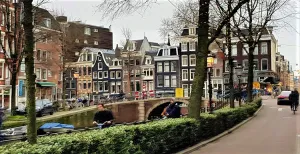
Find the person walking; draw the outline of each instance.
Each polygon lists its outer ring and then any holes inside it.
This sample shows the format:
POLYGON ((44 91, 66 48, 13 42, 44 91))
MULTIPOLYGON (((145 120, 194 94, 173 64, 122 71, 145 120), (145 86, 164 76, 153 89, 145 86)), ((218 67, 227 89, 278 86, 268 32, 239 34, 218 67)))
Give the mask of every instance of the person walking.
POLYGON ((299 104, 299 94, 296 88, 294 91, 293 90, 289 96, 289 100, 291 101, 291 109, 293 112, 293 103, 295 103, 296 109, 297 112, 297 108, 299 104))

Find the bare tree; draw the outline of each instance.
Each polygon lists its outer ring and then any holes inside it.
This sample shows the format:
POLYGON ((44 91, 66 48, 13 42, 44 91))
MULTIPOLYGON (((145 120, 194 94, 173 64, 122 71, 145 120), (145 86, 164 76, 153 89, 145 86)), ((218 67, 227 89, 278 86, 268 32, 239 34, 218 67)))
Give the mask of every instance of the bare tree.
POLYGON ((242 43, 246 43, 249 47, 249 51, 245 48, 243 48, 248 55, 248 79, 247 84, 248 82, 247 89, 247 101, 250 102, 252 101, 253 77, 254 77, 253 69, 254 61, 254 52, 255 48, 258 44, 262 36, 264 35, 268 28, 268 24, 269 24, 273 21, 274 15, 276 12, 287 4, 288 4, 289 0, 267 0, 263 1, 257 0, 250 0, 245 6, 241 7, 237 14, 233 18, 233 25, 235 29, 233 32, 235 36, 239 38, 242 43))
MULTIPOLYGON (((208 48, 211 43, 217 39, 223 28, 231 17, 237 12, 242 5, 250 0, 238 0, 236 5, 232 6, 232 10, 223 18, 218 21, 220 21, 215 31, 211 35, 209 39, 209 10, 211 5, 210 0, 199 0, 197 7, 199 8, 197 13, 198 17, 197 23, 198 31, 198 50, 196 56, 196 62, 197 60, 195 76, 193 83, 192 92, 189 105, 189 117, 198 119, 200 116, 200 104, 202 101, 202 96, 205 78, 206 78, 206 71, 207 55, 209 52, 208 48)), ((141 9, 143 7, 147 7, 151 4, 156 2, 156 0, 137 1, 131 0, 133 1, 123 0, 104 0, 99 6, 107 15, 111 14, 113 19, 114 18, 121 13, 131 13, 135 10, 141 9), (130 5, 130 9, 126 8, 130 5)))

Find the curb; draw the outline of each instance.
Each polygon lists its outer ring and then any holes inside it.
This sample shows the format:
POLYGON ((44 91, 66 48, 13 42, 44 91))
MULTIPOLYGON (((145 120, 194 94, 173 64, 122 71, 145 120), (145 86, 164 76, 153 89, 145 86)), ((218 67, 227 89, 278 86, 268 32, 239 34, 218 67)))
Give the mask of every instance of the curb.
POLYGON ((231 128, 216 136, 212 138, 197 144, 184 150, 177 153, 175 154, 188 154, 201 148, 202 147, 206 146, 206 145, 223 137, 233 132, 233 131, 237 129, 251 120, 256 116, 257 116, 258 112, 263 108, 263 105, 261 105, 261 107, 255 112, 253 116, 248 118, 232 128, 231 128))

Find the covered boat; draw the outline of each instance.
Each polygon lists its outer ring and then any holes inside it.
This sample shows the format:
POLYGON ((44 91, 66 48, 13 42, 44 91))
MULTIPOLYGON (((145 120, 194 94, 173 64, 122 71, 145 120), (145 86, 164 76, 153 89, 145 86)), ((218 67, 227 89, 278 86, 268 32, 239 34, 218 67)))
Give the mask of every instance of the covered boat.
POLYGON ((0 136, 1 140, 8 140, 21 139, 25 137, 27 132, 27 126, 20 126, 22 127, 18 127, 2 130, 0 130, 0 136))
POLYGON ((44 131, 45 132, 59 133, 60 132, 68 132, 74 130, 74 126, 72 125, 67 124, 55 123, 46 123, 39 128, 40 129, 44 131))

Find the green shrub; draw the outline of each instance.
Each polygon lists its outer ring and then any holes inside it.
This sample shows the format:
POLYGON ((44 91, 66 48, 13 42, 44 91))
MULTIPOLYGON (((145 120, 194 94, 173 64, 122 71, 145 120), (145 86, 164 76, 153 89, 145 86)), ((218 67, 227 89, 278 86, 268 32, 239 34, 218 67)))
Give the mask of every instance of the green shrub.
POLYGON ((168 119, 139 125, 127 126, 119 126, 101 130, 97 130, 52 136, 43 137, 38 139, 38 143, 34 145, 30 145, 26 142, 20 142, 0 147, 0 154, 7 154, 17 153, 28 154, 79 154, 141 154, 164 153, 173 153, 181 149, 192 145, 196 143, 221 133, 253 115, 253 113, 261 106, 261 100, 255 100, 253 103, 247 104, 241 107, 232 109, 228 108, 221 109, 212 114, 202 114, 199 121, 190 118, 168 119))

